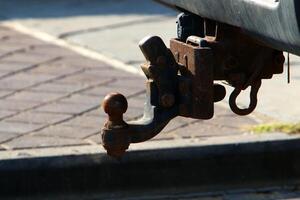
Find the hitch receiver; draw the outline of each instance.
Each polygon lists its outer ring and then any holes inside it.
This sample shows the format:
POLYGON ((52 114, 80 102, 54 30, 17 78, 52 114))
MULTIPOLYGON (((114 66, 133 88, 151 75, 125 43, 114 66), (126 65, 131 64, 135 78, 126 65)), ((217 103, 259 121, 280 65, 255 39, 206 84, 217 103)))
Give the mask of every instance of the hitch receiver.
POLYGON ((189 36, 185 42, 178 39, 172 39, 170 43, 170 49, 168 49, 160 38, 156 36, 146 38, 141 41, 139 46, 147 61, 141 67, 147 79, 147 98, 144 110, 144 115, 141 119, 127 123, 123 119, 123 115, 127 109, 127 100, 122 94, 116 93, 112 93, 106 96, 103 103, 104 110, 109 116, 102 130, 102 137, 103 145, 109 155, 118 158, 122 156, 128 148, 131 143, 137 143, 146 141, 156 136, 174 117, 179 116, 207 120, 212 118, 214 114, 214 103, 223 100, 226 94, 225 87, 213 82, 221 80, 225 81, 235 88, 230 97, 229 103, 233 112, 239 115, 246 115, 251 113, 255 109, 257 102, 257 94, 260 87, 262 79, 268 79, 272 78, 273 74, 282 73, 284 61, 284 57, 282 52, 260 45, 243 34, 239 29, 227 25, 218 26, 218 36, 205 36, 204 38, 197 36, 189 36), (236 103, 236 99, 242 90, 246 89, 247 87, 251 87, 251 91, 250 104, 248 108, 244 109, 239 108, 236 103))

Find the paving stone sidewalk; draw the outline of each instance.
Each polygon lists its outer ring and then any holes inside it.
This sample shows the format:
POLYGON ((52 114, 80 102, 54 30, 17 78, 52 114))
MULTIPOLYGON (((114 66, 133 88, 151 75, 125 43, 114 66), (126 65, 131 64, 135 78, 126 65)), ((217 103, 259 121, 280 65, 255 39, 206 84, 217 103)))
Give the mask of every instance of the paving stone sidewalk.
MULTIPOLYGON (((127 96, 129 100, 129 109, 126 114, 126 119, 133 119, 142 115, 145 95, 144 79, 142 77, 115 69, 104 63, 81 56, 67 49, 43 42, 31 37, 0 26, 0 131, 0 151, 27 149, 91 145, 100 145, 100 129, 106 117, 100 108, 100 104, 105 95, 110 92, 117 91, 127 96)), ((257 123, 254 119, 247 117, 238 117, 232 114, 229 110, 217 105, 215 118, 210 121, 205 121, 181 118, 177 118, 171 122, 163 132, 152 140, 170 140, 184 138, 203 138, 217 136, 244 134, 243 127, 257 123)))

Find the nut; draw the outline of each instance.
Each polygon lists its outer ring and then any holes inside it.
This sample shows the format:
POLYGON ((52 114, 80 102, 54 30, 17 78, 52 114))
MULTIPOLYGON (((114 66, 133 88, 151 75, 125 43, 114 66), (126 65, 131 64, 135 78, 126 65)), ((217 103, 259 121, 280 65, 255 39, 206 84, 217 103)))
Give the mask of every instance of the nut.
POLYGON ((175 97, 171 94, 164 94, 161 98, 161 103, 163 107, 172 107, 174 105, 175 101, 175 97))

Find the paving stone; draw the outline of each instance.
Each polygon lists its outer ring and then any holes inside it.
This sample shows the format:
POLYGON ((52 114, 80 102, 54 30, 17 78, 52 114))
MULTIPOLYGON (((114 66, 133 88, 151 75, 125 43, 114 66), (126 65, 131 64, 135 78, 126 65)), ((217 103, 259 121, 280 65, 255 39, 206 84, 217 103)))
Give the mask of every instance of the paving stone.
POLYGON ((169 122, 169 124, 164 128, 162 132, 167 133, 177 129, 188 125, 188 124, 193 122, 195 120, 191 119, 185 119, 182 117, 177 117, 175 118, 169 122))
POLYGON ((106 119, 107 116, 104 112, 102 107, 99 106, 99 108, 95 109, 85 113, 86 116, 92 116, 101 117, 105 117, 106 119))
POLYGON ((86 69, 92 68, 94 69, 107 68, 109 69, 108 65, 106 63, 96 60, 89 58, 87 58, 83 56, 78 56, 77 54, 73 56, 68 56, 64 57, 57 63, 61 63, 59 62, 64 63, 62 64, 67 65, 73 67, 82 67, 86 69))
MULTIPOLYGON (((104 86, 101 86, 90 89, 83 91, 82 94, 90 95, 92 96, 96 96, 102 99, 108 94, 112 92, 115 92, 114 89, 115 88, 107 87, 107 85, 102 85, 104 86)), ((134 91, 135 93, 135 90, 131 90, 134 91)))
MULTIPOLYGON (((7 140, 11 140, 20 135, 21 134, 9 132, 0 132, 0 143, 3 143, 9 141, 7 140)), ((1 150, 1 146, 0 148, 1 150)))
POLYGON ((115 69, 116 68, 109 67, 105 66, 107 67, 96 67, 87 69, 85 73, 87 74, 91 74, 96 75, 100 78, 103 77, 111 77, 117 79, 124 80, 135 79, 146 80, 142 77, 138 76, 128 73, 124 73, 123 71, 115 69))
POLYGON ((0 89, 0 99, 4 97, 5 96, 12 94, 14 91, 15 90, 4 90, 0 89))
POLYGON ((117 92, 122 94, 126 96, 129 96, 137 94, 143 92, 145 92, 145 88, 142 88, 141 86, 140 90, 138 90, 135 88, 127 88, 125 84, 121 87, 122 86, 113 86, 106 84, 108 85, 101 86, 88 90, 84 91, 83 94, 85 94, 93 96, 97 96, 101 99, 104 99, 105 96, 110 93, 117 92))
POLYGON ((21 34, 15 31, 13 31, 7 27, 1 26, 0 29, 0 35, 1 39, 3 37, 12 37, 13 35, 17 35, 21 34))
POLYGON ((70 83, 68 84, 76 83, 87 84, 92 85, 104 83, 109 81, 113 79, 109 77, 103 77, 101 78, 94 74, 87 74, 83 72, 83 73, 78 74, 71 76, 69 76, 65 78, 59 80, 56 82, 63 83, 70 83))
POLYGON ((162 132, 160 133, 150 140, 156 141, 161 140, 171 140, 176 138, 175 134, 172 133, 162 132))
POLYGON ((0 89, 14 89, 18 90, 23 89, 36 85, 36 84, 40 84, 46 81, 48 81, 55 78, 55 76, 50 75, 46 75, 34 76, 31 74, 22 73, 13 76, 7 77, 3 79, 0 80, 0 89))
POLYGON ((57 102, 58 103, 53 103, 43 106, 40 107, 35 110, 38 112, 44 112, 55 113, 72 114, 80 114, 89 110, 96 106, 95 105, 85 104, 76 104, 57 102))
POLYGON ((141 95, 132 97, 132 98, 127 99, 128 101, 128 107, 131 108, 129 107, 142 108, 143 110, 144 106, 144 105, 146 101, 146 95, 144 94, 141 95))
POLYGON ((32 124, 16 122, 7 122, 1 121, 0 124, 0 132, 15 133, 19 134, 23 134, 31 132, 36 130, 44 126, 40 125, 34 124, 32 124))
POLYGON ((75 94, 68 98, 62 100, 61 102, 68 103, 73 103, 84 104, 95 105, 99 105, 99 107, 102 100, 98 97, 85 95, 79 94, 75 94))
POLYGON ((210 124, 214 124, 219 126, 223 126, 237 128, 245 128, 251 126, 259 124, 253 119, 247 116, 248 117, 243 116, 239 116, 234 114, 226 114, 228 115, 217 116, 210 120, 209 121, 210 124))
POLYGON ((214 116, 215 117, 217 116, 230 115, 234 113, 230 110, 230 108, 228 104, 227 107, 222 106, 224 105, 219 105, 217 102, 214 107, 214 113, 215 111, 214 116))
POLYGON ((59 98, 64 96, 64 94, 56 93, 39 92, 39 93, 28 91, 24 91, 17 93, 5 99, 10 100, 27 101, 43 103, 50 101, 52 101, 59 98))
POLYGON ((3 40, 5 41, 1 41, 0 51, 1 50, 6 52, 7 53, 11 53, 9 54, 15 53, 19 51, 23 51, 28 48, 28 45, 26 44, 20 45, 22 44, 16 44, 15 42, 15 44, 8 42, 6 41, 8 40, 3 40))
POLYGON ((7 100, 9 99, 3 100, 5 99, 0 99, 0 108, 1 110, 16 111, 21 111, 26 110, 37 106, 41 103, 38 102, 28 101, 23 101, 11 99, 7 100))
POLYGON ((51 82, 52 83, 48 83, 36 86, 29 89, 28 90, 36 92, 47 92, 56 93, 69 94, 79 90, 85 88, 85 86, 81 84, 66 84, 51 82))
POLYGON ((15 114, 16 112, 15 111, 1 110, 0 111, 0 119, 2 119, 15 114))
POLYGON ((208 123, 210 122, 198 121, 200 122, 196 123, 171 131, 179 137, 185 138, 198 137, 207 137, 218 136, 233 135, 240 134, 243 132, 237 128, 235 128, 220 126, 212 124, 208 123))
POLYGON ((91 128, 89 127, 96 128, 101 128, 104 123, 104 117, 98 116, 93 116, 81 115, 83 116, 78 116, 61 124, 61 125, 66 126, 71 126, 76 128, 77 126, 80 127, 86 127, 91 128))
POLYGON ((73 67, 66 64, 60 62, 60 60, 58 60, 50 63, 42 64, 35 68, 27 72, 35 75, 39 74, 54 75, 59 76, 73 74, 78 73, 83 71, 83 67, 73 67))
POLYGON ((24 112, 9 118, 4 121, 13 122, 20 122, 32 124, 41 124, 48 125, 60 122, 65 120, 71 118, 71 115, 63 114, 50 113, 46 113, 34 112, 30 111, 28 112, 24 112))
POLYGON ((6 77, 4 76, 9 76, 11 73, 10 72, 0 71, 0 79, 6 77))
POLYGON ((31 45, 31 47, 28 51, 28 52, 38 54, 44 54, 58 56, 75 56, 76 54, 76 53, 67 49, 63 48, 60 47, 52 44, 40 43, 42 44, 37 44, 31 45))
POLYGON ((55 56, 43 54, 44 55, 40 54, 29 53, 26 51, 24 52, 16 53, 1 59, 1 60, 6 61, 19 61, 27 63, 31 63, 36 65, 36 64, 45 62, 51 60, 55 58, 55 56))
MULTIPOLYGON (((7 52, 4 50, 0 50, 0 57, 3 57, 7 55, 7 52)), ((1 43, 1 39, 0 41, 1 43)))
POLYGON ((68 138, 66 138, 48 137, 42 136, 23 136, 11 141, 7 143, 4 145, 12 149, 26 149, 30 148, 30 149, 34 148, 38 148, 57 147, 70 146, 79 145, 83 145, 87 144, 87 143, 81 140, 68 138))
POLYGON ((85 141, 93 144, 93 143, 97 144, 101 144, 102 142, 101 135, 100 134, 96 134, 94 135, 93 135, 85 139, 85 141))
POLYGON ((133 78, 126 80, 126 82, 122 79, 118 79, 115 81, 107 85, 110 87, 120 88, 123 87, 130 88, 138 90, 144 90, 146 85, 145 80, 144 80, 140 78, 133 78))
POLYGON ((55 125, 34 133, 34 135, 45 136, 51 136, 69 138, 73 138, 82 139, 90 136, 100 132, 101 128, 100 126, 97 128, 90 128, 78 127, 74 127, 59 125, 55 125))
POLYGON ((19 90, 32 86, 32 83, 25 81, 18 80, 12 81, 9 80, 7 81, 0 80, 0 89, 17 90, 19 90))
POLYGON ((99 78, 103 78, 110 77, 115 79, 116 80, 116 84, 117 86, 124 85, 124 81, 128 82, 129 85, 131 85, 135 86, 135 83, 140 83, 137 85, 141 85, 141 82, 144 86, 145 84, 145 80, 147 79, 141 76, 134 75, 126 72, 125 73, 119 70, 112 68, 103 68, 95 67, 97 68, 87 69, 84 73, 88 75, 96 76, 99 78))
POLYGON ((31 46, 34 45, 44 44, 45 42, 38 40, 28 35, 22 34, 11 34, 13 35, 9 35, 9 37, 7 37, 5 41, 10 44, 16 44, 20 46, 23 45, 31 46))
POLYGON ((24 62, 18 61, 4 61, 0 59, 0 71, 15 72, 28 69, 32 67, 34 65, 31 63, 24 62))
POLYGON ((124 119, 126 120, 130 120, 135 119, 142 116, 144 111, 144 109, 142 108, 129 107, 127 110, 127 111, 124 115, 124 119))

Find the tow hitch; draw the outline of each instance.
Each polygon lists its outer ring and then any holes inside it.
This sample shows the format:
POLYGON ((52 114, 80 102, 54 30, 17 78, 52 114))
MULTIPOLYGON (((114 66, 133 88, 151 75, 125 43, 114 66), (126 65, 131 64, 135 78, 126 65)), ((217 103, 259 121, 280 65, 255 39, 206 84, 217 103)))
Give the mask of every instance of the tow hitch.
POLYGON ((117 158, 122 156, 128 148, 131 143, 137 143, 146 141, 157 135, 167 125, 169 121, 178 116, 207 120, 212 118, 214 114, 214 103, 223 100, 226 95, 226 91, 224 86, 214 81, 225 81, 235 89, 230 96, 229 103, 231 110, 238 115, 247 115, 255 110, 257 103, 257 96, 261 83, 261 79, 271 79, 274 74, 282 73, 285 59, 282 52, 270 48, 258 43, 245 35, 241 29, 223 24, 215 25, 209 21, 204 21, 204 31, 203 36, 199 35, 193 35, 186 38, 171 39, 170 44, 170 49, 167 48, 162 39, 156 36, 144 38, 139 45, 146 61, 141 67, 147 79, 147 98, 144 110, 144 115, 139 121, 125 122, 123 116, 127 109, 127 100, 122 94, 116 93, 112 93, 106 96, 103 103, 104 110, 108 115, 108 119, 102 130, 102 135, 103 145, 109 155, 117 158), (249 87, 251 87, 250 98, 250 105, 246 108, 241 108, 237 106, 236 100, 239 94, 249 87))

